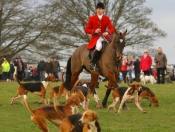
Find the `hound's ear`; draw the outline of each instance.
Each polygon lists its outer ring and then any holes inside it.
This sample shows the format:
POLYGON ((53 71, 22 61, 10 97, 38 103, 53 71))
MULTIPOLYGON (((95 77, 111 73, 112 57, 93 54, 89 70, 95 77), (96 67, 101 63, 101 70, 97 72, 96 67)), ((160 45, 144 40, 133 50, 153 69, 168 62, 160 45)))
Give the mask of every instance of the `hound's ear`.
POLYGON ((45 79, 45 81, 49 81, 48 77, 49 79, 48 75, 45 79))
POLYGON ((97 120, 98 118, 97 114, 95 113, 93 113, 93 116, 94 120, 97 120))
POLYGON ((126 82, 129 87, 132 87, 130 83, 129 82, 129 77, 126 76, 126 82))

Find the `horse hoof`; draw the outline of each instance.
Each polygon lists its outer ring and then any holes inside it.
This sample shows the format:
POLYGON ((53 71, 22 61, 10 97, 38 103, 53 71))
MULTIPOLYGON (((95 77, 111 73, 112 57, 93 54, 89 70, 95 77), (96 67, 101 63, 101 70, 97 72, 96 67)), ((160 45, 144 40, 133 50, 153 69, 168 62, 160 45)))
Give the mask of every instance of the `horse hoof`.
POLYGON ((107 106, 105 105, 101 105, 104 107, 102 108, 107 108, 107 106))

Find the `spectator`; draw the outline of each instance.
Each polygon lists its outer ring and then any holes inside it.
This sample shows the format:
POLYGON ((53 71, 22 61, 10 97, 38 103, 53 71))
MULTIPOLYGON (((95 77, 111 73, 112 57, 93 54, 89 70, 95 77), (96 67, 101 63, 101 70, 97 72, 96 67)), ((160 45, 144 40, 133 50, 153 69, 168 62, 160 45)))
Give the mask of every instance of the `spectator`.
POLYGON ((46 64, 43 58, 41 58, 37 66, 38 73, 39 75, 40 81, 44 81, 45 79, 45 72, 46 64))
POLYGON ((127 60, 127 56, 124 56, 122 61, 122 65, 121 69, 122 75, 124 82, 125 83, 126 83, 126 79, 127 71, 127 64, 126 66, 127 60))
POLYGON ((2 79, 2 65, 1 67, 2 63, 1 61, 0 64, 0 82, 2 79))
POLYGON ((127 68, 127 72, 129 75, 129 80, 131 84, 133 81, 132 75, 133 65, 132 57, 129 57, 127 63, 126 62, 127 68))
POLYGON ((136 56, 135 59, 134 64, 134 68, 135 78, 136 82, 140 82, 140 59, 139 61, 138 56, 136 56))
POLYGON ((32 78, 32 66, 29 66, 28 71, 28 78, 31 82, 32 78))
POLYGON ((32 66, 31 71, 32 77, 31 75, 31 80, 36 80, 37 72, 36 71, 36 67, 34 66, 32 66))
POLYGON ((28 74, 28 66, 27 62, 25 63, 24 61, 24 74, 23 78, 24 76, 23 80, 27 80, 28 74))
POLYGON ((23 81, 24 65, 24 64, 21 58, 22 57, 18 57, 17 64, 17 74, 19 81, 23 81))
POLYGON ((10 65, 6 58, 4 58, 4 62, 1 64, 2 68, 2 79, 3 81, 7 81, 8 77, 8 74, 10 70, 10 65))
POLYGON ((10 77, 10 81, 14 81, 13 75, 14 73, 14 65, 13 61, 10 61, 10 72, 9 70, 10 77))
POLYGON ((56 57, 55 57, 53 61, 53 74, 55 77, 55 78, 59 79, 58 74, 58 73, 60 70, 60 66, 59 62, 56 57))
POLYGON ((144 75, 148 75, 149 76, 150 75, 150 71, 152 63, 152 59, 150 55, 148 54, 148 50, 145 49, 144 52, 143 56, 141 56, 140 64, 140 68, 144 73, 144 75))
POLYGON ((53 75, 53 64, 51 60, 49 59, 51 58, 47 58, 46 66, 45 69, 46 74, 47 72, 47 77, 49 75, 53 75))
POLYGON ((162 52, 162 48, 160 47, 158 48, 158 52, 155 56, 154 61, 156 63, 157 75, 157 84, 161 84, 160 83, 164 84, 165 74, 166 67, 167 63, 167 59, 165 54, 163 53, 162 52), (162 76, 162 80, 160 80, 160 73, 162 76))
POLYGON ((18 58, 15 58, 14 62, 13 60, 14 66, 16 66, 18 65, 18 58))

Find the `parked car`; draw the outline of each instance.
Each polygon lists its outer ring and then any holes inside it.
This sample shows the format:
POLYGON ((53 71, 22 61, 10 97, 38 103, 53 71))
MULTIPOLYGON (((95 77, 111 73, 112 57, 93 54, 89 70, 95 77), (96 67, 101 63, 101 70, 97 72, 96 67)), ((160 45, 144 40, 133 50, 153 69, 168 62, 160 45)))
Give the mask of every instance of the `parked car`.
MULTIPOLYGON (((79 77, 83 74, 83 76, 81 78, 80 81, 91 81, 91 74, 88 73, 87 71, 83 70, 80 74, 79 77)), ((66 73, 64 74, 63 78, 64 78, 64 81, 66 79, 66 73)), ((60 74, 60 80, 62 75, 63 75, 61 74, 62 72, 60 74)), ((67 72, 65 71, 65 72, 67 72)))

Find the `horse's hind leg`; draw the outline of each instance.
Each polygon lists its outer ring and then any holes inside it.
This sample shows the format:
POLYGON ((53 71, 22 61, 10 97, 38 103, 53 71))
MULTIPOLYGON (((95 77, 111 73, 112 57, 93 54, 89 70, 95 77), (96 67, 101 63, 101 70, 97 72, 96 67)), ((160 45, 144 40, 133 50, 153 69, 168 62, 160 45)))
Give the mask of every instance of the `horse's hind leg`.
POLYGON ((94 96, 95 102, 97 103, 96 106, 97 108, 101 108, 101 105, 100 100, 96 92, 95 87, 98 81, 98 76, 100 76, 92 73, 91 74, 91 80, 90 89, 94 96))
POLYGON ((75 83, 78 79, 79 74, 82 72, 82 69, 81 69, 76 72, 72 74, 71 79, 71 89, 73 87, 75 83))

